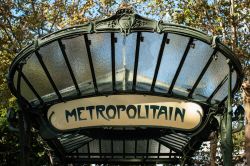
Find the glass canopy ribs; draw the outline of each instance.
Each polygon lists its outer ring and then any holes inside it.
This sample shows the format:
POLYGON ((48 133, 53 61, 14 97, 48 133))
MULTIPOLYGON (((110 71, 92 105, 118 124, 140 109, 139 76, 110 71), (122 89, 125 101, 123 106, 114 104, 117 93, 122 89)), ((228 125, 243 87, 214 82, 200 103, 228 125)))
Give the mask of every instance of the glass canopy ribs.
POLYGON ((61 162, 72 163, 119 163, 123 162, 146 163, 162 162, 167 163, 188 162, 190 157, 203 141, 207 140, 211 132, 218 130, 219 123, 213 116, 223 112, 228 93, 233 94, 238 90, 242 80, 242 71, 240 63, 231 50, 221 43, 218 38, 209 36, 202 32, 189 27, 154 21, 135 14, 130 8, 118 10, 116 14, 108 18, 64 29, 36 40, 19 53, 13 62, 9 70, 8 81, 11 92, 17 97, 25 116, 29 115, 30 123, 39 130, 41 135, 54 150, 61 162), (229 83, 232 90, 228 91, 229 83))

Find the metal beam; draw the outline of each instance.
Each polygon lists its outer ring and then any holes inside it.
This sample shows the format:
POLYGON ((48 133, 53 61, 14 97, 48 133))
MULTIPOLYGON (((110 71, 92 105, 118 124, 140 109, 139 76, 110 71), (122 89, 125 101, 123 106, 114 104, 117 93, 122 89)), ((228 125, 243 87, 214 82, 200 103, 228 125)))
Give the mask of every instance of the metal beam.
POLYGON ((41 104, 42 104, 43 106, 44 102, 38 93, 33 86, 29 81, 22 71, 21 70, 21 74, 20 72, 21 76, 25 82, 34 94, 38 99, 41 104))
POLYGON ((212 99, 219 90, 224 84, 227 80, 228 79, 228 75, 227 74, 224 78, 219 84, 216 88, 212 93, 208 99, 207 98, 207 102, 211 102, 212 99))
POLYGON ((28 160, 29 156, 29 152, 26 143, 27 145, 26 138, 25 122, 24 113, 22 108, 22 104, 23 104, 20 100, 22 99, 21 94, 21 79, 22 63, 18 68, 17 84, 18 106, 19 106, 18 111, 18 116, 19 116, 18 120, 19 134, 20 152, 20 156, 21 160, 20 161, 20 165, 23 166, 30 165, 28 160))
POLYGON ((65 149, 69 149, 73 147, 78 145, 79 144, 83 143, 86 144, 86 142, 89 142, 93 140, 94 139, 90 138, 86 137, 88 138, 81 138, 78 140, 71 140, 66 143, 62 143, 62 145, 63 145, 65 149))
POLYGON ((115 93, 116 89, 116 75, 115 71, 116 73, 115 66, 115 36, 113 32, 111 34, 111 52, 112 66, 112 84, 113 90, 115 93))
POLYGON ((213 52, 208 61, 201 72, 194 84, 188 95, 189 98, 191 98, 194 92, 202 78, 210 65, 213 59, 215 54, 216 54, 218 50, 215 48, 213 52))
POLYGON ((65 160, 66 154, 64 149, 62 145, 58 139, 57 138, 55 139, 49 139, 45 141, 48 143, 48 144, 53 150, 56 156, 58 156, 61 161, 64 162, 65 160))
POLYGON ((31 151, 31 127, 30 114, 27 112, 29 108, 25 101, 24 101, 22 96, 21 93, 21 76, 23 67, 23 63, 21 63, 18 68, 17 89, 17 93, 18 97, 17 101, 18 105, 19 121, 20 146, 21 150, 20 155, 21 153, 21 163, 20 161, 21 166, 27 166, 31 165, 30 153, 31 151))
POLYGON ((169 138, 173 137, 176 138, 185 142, 188 142, 189 140, 189 139, 186 134, 186 136, 181 136, 177 134, 170 134, 168 135, 164 135, 163 137, 169 138))
POLYGON ((72 147, 67 149, 67 151, 72 152, 84 146, 89 142, 93 141, 93 139, 89 138, 87 138, 89 139, 84 142, 76 145, 75 145, 72 147))
POLYGON ((111 149, 112 159, 113 157, 114 152, 113 145, 113 139, 111 139, 111 149))
MULTIPOLYGON (((147 155, 149 152, 149 139, 147 139, 146 152, 147 155)), ((147 158, 149 157, 147 156, 146 156, 147 158)))
POLYGON ((157 140, 161 140, 162 142, 166 142, 170 145, 172 145, 177 147, 178 146, 182 148, 186 145, 184 144, 188 144, 187 143, 183 144, 183 143, 176 141, 178 140, 173 140, 165 138, 160 138, 157 140))
POLYGON ((95 89, 95 93, 98 93, 98 89, 96 79, 94 68, 91 54, 90 47, 89 48, 90 43, 88 39, 88 38, 87 34, 84 34, 84 37, 86 48, 89 61, 90 68, 93 81, 94 89, 95 89))
POLYGON ((123 158, 125 158, 125 139, 123 139, 123 158))
POLYGON ((66 63, 68 69, 70 73, 70 75, 74 84, 76 90, 78 95, 81 95, 81 93, 77 82, 74 74, 69 61, 68 58, 68 57, 65 50, 66 49, 61 40, 60 38, 58 41, 60 48, 61 51, 66 63))
POLYGON ((136 48, 135 53, 135 58, 134 67, 133 80, 132 91, 136 91, 137 74, 138 65, 139 55, 140 44, 141 38, 141 32, 137 32, 136 48))
POLYGON ((135 143, 135 157, 136 159, 137 147, 137 142, 138 142, 136 138, 135 143))
POLYGON ((29 166, 28 161, 28 155, 26 148, 27 150, 26 143, 26 133, 24 127, 24 121, 23 114, 21 110, 18 110, 18 114, 19 118, 18 117, 19 124, 18 122, 19 128, 19 136, 20 152, 20 165, 23 166, 29 166))
POLYGON ((102 150, 101 139, 98 139, 99 143, 99 153, 102 154, 102 150))
POLYGON ((160 156, 161 147, 161 143, 158 142, 158 154, 157 158, 161 157, 160 156))
MULTIPOLYGON (((158 153, 160 154, 156 153, 136 153, 137 156, 159 156, 157 155, 162 156, 166 156, 170 154, 171 153, 158 153)), ((91 156, 113 156, 111 155, 116 156, 121 156, 124 154, 122 153, 113 153, 115 154, 109 153, 90 153, 91 156)), ((80 156, 86 156, 89 154, 87 153, 79 153, 80 156)), ((132 156, 135 154, 133 153, 125 153, 127 157, 128 156, 132 156)), ((69 153, 68 152, 67 157, 69 156, 73 156, 76 154, 74 153, 69 153)), ((179 156, 179 154, 175 154, 177 153, 171 155, 175 156, 179 156)))
POLYGON ((228 166, 232 166, 232 155, 233 151, 232 132, 232 95, 232 84, 231 86, 232 80, 232 67, 230 61, 228 65, 229 65, 228 82, 228 94, 227 105, 227 109, 224 114, 223 121, 222 121, 224 129, 222 135, 222 148, 224 165, 228 166))
POLYGON ((59 100, 62 101, 63 101, 62 97, 60 93, 55 84, 55 83, 52 78, 47 68, 42 59, 42 57, 38 51, 35 51, 36 57, 37 55, 38 60, 42 67, 49 81, 58 97, 59 100))
POLYGON ((178 158, 171 158, 173 159, 165 158, 161 158, 159 159, 155 158, 139 159, 140 158, 134 159, 120 159, 104 158, 100 159, 96 158, 78 158, 80 159, 75 158, 73 159, 68 157, 67 159, 67 163, 85 163, 94 164, 92 163, 99 164, 107 164, 105 163, 112 164, 129 164, 127 165, 132 164, 132 165, 136 163, 139 164, 150 164, 161 163, 165 163, 178 164, 180 162, 178 158))
POLYGON ((193 43, 193 39, 192 36, 189 40, 189 41, 183 55, 178 67, 174 77, 169 88, 168 93, 168 94, 172 94, 172 90, 173 90, 175 84, 181 70, 186 58, 189 51, 192 43, 193 43))
POLYGON ((164 33, 164 34, 161 45, 159 52, 156 66, 153 79, 151 87, 151 90, 153 93, 155 85, 159 70, 161 62, 161 61, 163 54, 166 43, 166 38, 167 40, 168 33, 164 33))
POLYGON ((89 159, 90 157, 90 146, 88 141, 87 145, 88 157, 89 159))
POLYGON ((173 150, 177 153, 179 154, 182 153, 181 148, 174 147, 170 144, 167 142, 163 141, 159 139, 157 139, 155 140, 168 148, 173 150))

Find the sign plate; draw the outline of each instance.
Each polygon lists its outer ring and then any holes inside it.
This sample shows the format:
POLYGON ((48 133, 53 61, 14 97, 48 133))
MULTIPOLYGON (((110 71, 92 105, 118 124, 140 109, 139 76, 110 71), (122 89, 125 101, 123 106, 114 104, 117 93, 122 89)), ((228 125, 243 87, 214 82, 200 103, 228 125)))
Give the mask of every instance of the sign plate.
POLYGON ((76 128, 92 127, 133 126, 158 127, 166 127, 187 130, 192 130, 199 126, 202 120, 203 114, 202 108, 198 104, 170 98, 154 96, 136 95, 113 95, 108 97, 104 96, 94 97, 79 99, 56 104, 50 107, 47 113, 47 117, 49 121, 56 129, 61 130, 78 129, 76 128))

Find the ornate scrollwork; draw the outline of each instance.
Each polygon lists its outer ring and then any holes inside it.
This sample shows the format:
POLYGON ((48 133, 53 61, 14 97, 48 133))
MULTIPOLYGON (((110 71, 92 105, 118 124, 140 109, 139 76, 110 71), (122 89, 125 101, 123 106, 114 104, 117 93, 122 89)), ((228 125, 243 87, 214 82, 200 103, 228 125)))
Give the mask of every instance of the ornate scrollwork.
POLYGON ((144 26, 148 23, 144 20, 136 18, 134 23, 133 27, 137 27, 144 26))
POLYGON ((107 23, 108 27, 113 28, 115 28, 117 24, 117 21, 116 20, 112 20, 108 22, 107 23))
POLYGON ((120 32, 126 35, 128 35, 131 31, 132 29, 145 28, 145 30, 150 30, 154 31, 157 30, 157 26, 158 27, 156 22, 142 17, 134 13, 134 11, 132 7, 130 6, 125 6, 127 5, 120 7, 114 16, 113 16, 109 18, 98 21, 95 24, 95 29, 96 31, 111 30, 120 30, 120 32))
POLYGON ((134 15, 122 15, 124 16, 120 17, 118 22, 119 22, 120 29, 121 33, 124 33, 126 35, 130 33, 131 29, 135 22, 135 18, 134 15))

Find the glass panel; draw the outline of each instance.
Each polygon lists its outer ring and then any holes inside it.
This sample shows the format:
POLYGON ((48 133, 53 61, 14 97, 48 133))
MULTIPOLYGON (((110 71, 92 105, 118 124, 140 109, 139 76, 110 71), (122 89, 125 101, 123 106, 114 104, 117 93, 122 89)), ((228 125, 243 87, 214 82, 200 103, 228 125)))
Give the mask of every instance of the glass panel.
POLYGON ((111 61, 111 34, 109 33, 100 33, 98 34, 92 34, 88 35, 89 40, 91 40, 91 42, 90 49, 93 63, 96 77, 98 89, 100 92, 107 91, 112 91, 112 75, 111 70, 112 72, 111 66, 112 68, 111 61))
POLYGON ((49 44, 41 48, 40 47, 39 53, 42 55, 43 61, 49 72, 52 78, 55 83, 57 88, 60 92, 62 96, 66 96, 70 95, 67 93, 71 93, 73 92, 76 94, 75 86, 74 85, 68 69, 63 56, 61 50, 57 41, 54 42, 49 44))
POLYGON ((162 42, 163 34, 151 33, 143 32, 145 33, 142 33, 143 40, 144 41, 140 43, 139 57, 137 73, 137 78, 136 89, 144 91, 146 91, 150 90, 152 82, 152 80, 154 76, 155 69, 158 57, 158 55, 160 48, 162 42))
POLYGON ((205 97, 205 98, 209 97, 216 88, 225 77, 227 75, 228 71, 226 70, 224 70, 228 68, 227 60, 226 62, 226 57, 219 52, 218 52, 215 57, 211 64, 198 85, 194 93, 193 97, 199 99, 203 99, 200 97, 205 97))
POLYGON ((188 43, 189 39, 189 38, 184 36, 173 34, 168 34, 169 43, 165 45, 165 46, 162 58, 155 87, 155 91, 160 92, 166 93, 172 81, 178 67, 181 59, 188 43))
POLYGON ((147 140, 138 140, 137 143, 137 153, 148 153, 146 152, 147 148, 146 150, 147 146, 147 140))
MULTIPOLYGON (((36 97, 32 90, 31 90, 21 76, 20 84, 21 96, 22 96, 33 105, 37 105, 41 103, 39 101, 36 97)), ((18 71, 16 71, 14 75, 13 81, 15 89, 17 90, 17 83, 18 75, 18 71)))
POLYGON ((22 71, 29 81, 33 86, 37 92, 41 97, 45 101, 53 100, 58 98, 53 89, 46 75, 37 58, 36 55, 32 54, 23 67, 23 69, 22 71))
POLYGON ((135 141, 133 140, 126 140, 125 143, 125 153, 135 153, 135 141))
POLYGON ((102 148, 101 146, 102 150, 102 153, 111 153, 112 152, 111 149, 111 141, 109 140, 101 140, 101 144, 102 148))
MULTIPOLYGON (((100 153, 100 150, 99 147, 100 149, 99 145, 99 141, 98 140, 94 140, 89 143, 90 153, 100 153)), ((99 158, 99 156, 90 156, 93 158, 99 158)))
POLYGON ((115 33, 115 37, 117 38, 117 43, 115 43, 115 58, 116 78, 116 84, 117 90, 131 90, 132 88, 133 77, 134 65, 135 56, 136 44, 137 33, 133 33, 128 35, 129 36, 123 37, 125 36, 119 33, 115 33))
MULTIPOLYGON (((160 149, 160 153, 170 153, 170 149, 165 146, 162 144, 161 143, 160 149)), ((163 156, 158 157, 160 158, 169 158, 169 156, 167 155, 163 156)))
MULTIPOLYGON (((159 143, 154 140, 150 140, 149 143, 149 153, 158 153, 159 145, 159 143)), ((148 158, 157 158, 157 156, 151 156, 148 158)))
POLYGON ((160 152, 163 153, 170 153, 170 149, 162 144, 161 143, 161 147, 160 152))
MULTIPOLYGON (((79 153, 88 153, 88 149, 87 145, 83 145, 85 146, 80 147, 78 150, 79 153)), ((81 156, 84 158, 87 158, 89 156, 83 156, 85 157, 81 156)))
POLYGON ((166 143, 166 145, 170 147, 170 148, 173 147, 174 147, 180 150, 182 149, 183 145, 181 145, 177 142, 176 141, 176 140, 166 138, 162 137, 163 138, 158 139, 166 143))
MULTIPOLYGON (((228 80, 227 80, 217 93, 215 95, 213 98, 213 101, 215 102, 214 100, 221 101, 227 97, 228 93, 228 80)), ((231 83, 232 87, 232 91, 236 83, 236 78, 237 80, 236 75, 237 77, 235 70, 232 74, 232 85, 231 83)))
POLYGON ((21 88, 20 86, 21 90, 21 95, 27 100, 32 103, 38 104, 40 103, 32 91, 28 86, 25 81, 24 81, 22 77, 21 78, 21 88))
MULTIPOLYGON (((113 152, 116 153, 123 153, 123 141, 119 140, 115 140, 114 142, 113 140, 113 152)), ((122 158, 122 156, 114 156, 114 158, 122 158)))
POLYGON ((180 73, 175 84, 173 91, 175 93, 182 92, 186 92, 185 96, 186 95, 187 96, 189 91, 190 91, 201 72, 204 67, 208 61, 208 60, 211 56, 213 51, 213 48, 209 45, 203 42, 199 41, 194 41, 194 48, 191 47, 186 58, 180 73))
POLYGON ((72 39, 62 40, 62 42, 65 46, 65 50, 68 57, 69 61, 77 82, 80 89, 83 94, 93 93, 94 91, 94 89, 92 77, 89 62, 88 55, 86 49, 85 41, 83 36, 80 36, 72 39))

